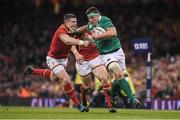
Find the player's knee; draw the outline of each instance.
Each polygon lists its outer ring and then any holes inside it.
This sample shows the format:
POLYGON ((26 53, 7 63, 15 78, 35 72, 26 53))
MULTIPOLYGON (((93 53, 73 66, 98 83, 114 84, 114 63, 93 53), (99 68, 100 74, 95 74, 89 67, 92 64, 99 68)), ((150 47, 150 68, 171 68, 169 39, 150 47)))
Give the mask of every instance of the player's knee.
POLYGON ((114 73, 115 79, 118 80, 122 79, 124 76, 123 77, 123 72, 119 69, 120 70, 116 70, 114 73))
POLYGON ((51 72, 50 76, 50 80, 55 81, 61 80, 52 72, 51 72))
POLYGON ((85 76, 81 76, 82 82, 84 87, 87 88, 92 88, 92 79, 91 74, 89 74, 85 76))
POLYGON ((113 62, 108 65, 108 70, 112 73, 114 74, 116 80, 119 79, 121 79, 123 77, 123 73, 120 68, 119 64, 117 62, 113 62))
POLYGON ((83 82, 83 87, 86 89, 90 88, 91 90, 92 88, 92 84, 90 83, 84 84, 83 82))
POLYGON ((113 73, 109 72, 108 74, 108 78, 111 80, 115 79, 114 78, 114 77, 113 73))
POLYGON ((126 71, 128 70, 123 70, 123 75, 126 77, 130 76, 128 75, 130 74, 126 71))
POLYGON ((64 83, 63 82, 63 80, 61 79, 52 72, 51 71, 50 78, 51 81, 56 81, 60 84, 64 83))
POLYGON ((59 77, 59 80, 63 82, 64 83, 70 83, 71 81, 69 76, 67 75, 63 75, 65 76, 59 77))
POLYGON ((117 70, 121 68, 120 67, 118 63, 116 62, 112 62, 107 66, 108 72, 109 70, 112 74, 113 73, 117 70))
POLYGON ((85 82, 84 84, 83 82, 83 86, 86 88, 92 88, 92 83, 90 82, 85 82))
POLYGON ((72 81, 68 78, 64 78, 61 80, 65 83, 70 83, 72 81))
POLYGON ((65 83, 71 82, 70 78, 66 71, 63 70, 56 74, 56 75, 59 79, 61 81, 65 83))
POLYGON ((102 74, 98 76, 98 78, 102 83, 106 83, 108 79, 108 76, 103 74, 102 74))

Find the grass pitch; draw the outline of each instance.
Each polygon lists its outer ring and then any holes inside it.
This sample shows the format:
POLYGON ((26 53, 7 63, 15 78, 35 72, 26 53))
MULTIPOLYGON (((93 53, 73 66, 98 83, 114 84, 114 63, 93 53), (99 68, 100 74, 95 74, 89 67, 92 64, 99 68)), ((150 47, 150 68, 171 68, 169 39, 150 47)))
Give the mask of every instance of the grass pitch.
POLYGON ((142 119, 140 120, 146 119, 144 120, 153 119, 173 119, 180 120, 180 111, 169 111, 149 110, 132 110, 122 109, 118 109, 117 113, 110 113, 109 114, 108 109, 101 109, 93 108, 87 113, 80 113, 77 109, 73 108, 72 109, 66 108, 39 108, 21 107, 0 107, 0 119, 10 119, 25 120, 29 119, 37 120, 41 120, 45 119, 50 120, 56 119, 60 120, 61 119, 65 120, 72 119, 81 120, 79 119, 99 120, 103 119, 104 120, 126 119, 142 119))

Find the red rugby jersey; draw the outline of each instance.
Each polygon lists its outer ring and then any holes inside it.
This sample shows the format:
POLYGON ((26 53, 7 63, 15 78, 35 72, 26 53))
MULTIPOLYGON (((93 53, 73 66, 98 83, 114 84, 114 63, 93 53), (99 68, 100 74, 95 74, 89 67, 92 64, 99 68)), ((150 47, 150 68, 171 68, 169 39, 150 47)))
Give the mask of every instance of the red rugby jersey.
POLYGON ((66 45, 59 37, 60 34, 68 34, 68 29, 63 23, 56 31, 53 36, 50 47, 48 54, 48 56, 49 56, 56 59, 63 59, 67 58, 67 57, 71 50, 71 46, 73 45, 66 45))
MULTIPOLYGON (((98 55, 99 57, 99 54, 98 49, 97 49, 95 44, 91 44, 87 47, 81 45, 81 47, 80 45, 78 51, 84 58, 84 60, 88 61, 93 59, 97 57, 98 55)), ((90 35, 92 33, 89 32, 85 33, 90 35)))

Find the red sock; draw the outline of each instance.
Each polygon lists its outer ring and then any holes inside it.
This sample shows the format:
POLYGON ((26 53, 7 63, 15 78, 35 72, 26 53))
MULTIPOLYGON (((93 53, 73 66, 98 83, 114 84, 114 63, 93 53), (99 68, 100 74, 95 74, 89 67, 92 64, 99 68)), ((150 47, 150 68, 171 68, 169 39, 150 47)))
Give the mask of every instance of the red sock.
POLYGON ((49 69, 33 69, 32 73, 36 75, 43 76, 45 78, 50 79, 51 70, 49 69))
POLYGON ((69 96, 75 105, 79 105, 80 103, 80 101, 78 100, 76 92, 72 86, 71 83, 65 83, 64 85, 64 89, 65 93, 69 96))
POLYGON ((107 83, 103 85, 103 93, 105 97, 107 105, 108 108, 112 107, 111 100, 109 95, 108 92, 111 86, 109 86, 111 85, 107 83))
POLYGON ((82 86, 80 87, 81 93, 81 98, 84 106, 87 106, 87 95, 86 97, 87 90, 82 86))

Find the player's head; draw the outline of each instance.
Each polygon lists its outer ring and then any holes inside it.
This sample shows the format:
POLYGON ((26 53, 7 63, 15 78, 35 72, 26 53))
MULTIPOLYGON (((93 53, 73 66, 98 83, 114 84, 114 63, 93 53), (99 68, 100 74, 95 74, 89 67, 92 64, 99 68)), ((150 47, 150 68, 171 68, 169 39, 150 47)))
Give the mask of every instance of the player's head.
POLYGON ((68 28, 72 29, 76 29, 77 27, 77 19, 76 15, 69 13, 68 13, 64 15, 64 22, 68 28))
POLYGON ((87 9, 86 14, 88 18, 89 22, 90 22, 95 25, 95 23, 96 25, 99 19, 100 14, 101 14, 97 8, 95 7, 91 7, 87 9))

